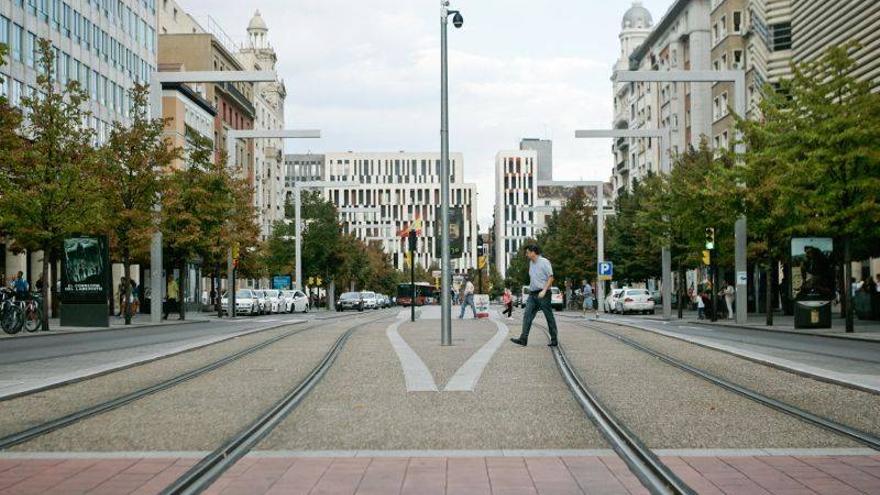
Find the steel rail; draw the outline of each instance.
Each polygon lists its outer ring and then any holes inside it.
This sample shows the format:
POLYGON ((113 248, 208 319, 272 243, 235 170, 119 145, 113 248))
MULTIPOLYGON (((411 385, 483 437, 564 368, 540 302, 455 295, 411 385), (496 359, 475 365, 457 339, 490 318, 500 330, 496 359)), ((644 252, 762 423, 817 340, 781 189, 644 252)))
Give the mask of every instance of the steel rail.
MULTIPOLYGON (((590 419, 595 424, 614 450, 627 465, 631 471, 652 494, 679 495, 692 495, 696 493, 667 466, 632 432, 627 428, 601 403, 596 395, 590 391, 580 376, 571 365, 565 352, 565 347, 561 344, 557 347, 551 348, 554 359, 564 380, 580 405, 590 419)), ((536 325, 543 328, 547 331, 543 325, 536 325)))
MULTIPOLYGON (((185 372, 163 381, 126 394, 48 421, 21 431, 10 434, 0 438, 0 451, 7 450, 16 445, 21 444, 89 418, 105 413, 195 378, 218 369, 285 339, 306 331, 318 328, 318 323, 301 328, 295 329, 219 359, 196 369, 185 372)), ((316 319, 316 323, 330 319, 335 319, 339 317, 327 317, 329 318, 316 319)))
MULTIPOLYGON (((319 363, 303 381, 263 413, 254 421, 201 460, 161 492, 162 495, 198 494, 209 488, 211 484, 243 457, 264 438, 298 406, 308 394, 320 381, 333 364, 349 338, 363 324, 358 324, 350 327, 341 335, 319 363)), ((386 315, 372 321, 386 319, 386 315)))
POLYGON ((694 375, 720 387, 771 408, 853 440, 880 452, 880 437, 810 412, 786 402, 778 400, 746 387, 727 380, 704 370, 688 364, 676 358, 650 348, 631 339, 586 322, 580 322, 580 326, 593 329, 611 338, 616 339, 629 346, 684 371, 694 375))

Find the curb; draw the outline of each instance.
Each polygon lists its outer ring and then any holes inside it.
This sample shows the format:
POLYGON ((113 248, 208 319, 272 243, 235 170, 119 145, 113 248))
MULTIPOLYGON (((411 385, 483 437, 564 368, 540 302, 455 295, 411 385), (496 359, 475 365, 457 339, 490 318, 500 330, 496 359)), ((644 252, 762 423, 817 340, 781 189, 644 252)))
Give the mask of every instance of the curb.
MULTIPOLYGON (((853 334, 821 334, 800 332, 795 330, 775 329, 763 328, 756 326, 722 323, 721 324, 702 321, 677 320, 679 321, 706 326, 714 325, 718 327, 729 327, 748 330, 759 331, 767 333, 772 333, 789 334, 803 336, 829 338, 862 342, 868 342, 880 344, 880 338, 874 339, 863 337, 853 334)), ((658 320, 661 321, 675 321, 673 320, 658 320)))

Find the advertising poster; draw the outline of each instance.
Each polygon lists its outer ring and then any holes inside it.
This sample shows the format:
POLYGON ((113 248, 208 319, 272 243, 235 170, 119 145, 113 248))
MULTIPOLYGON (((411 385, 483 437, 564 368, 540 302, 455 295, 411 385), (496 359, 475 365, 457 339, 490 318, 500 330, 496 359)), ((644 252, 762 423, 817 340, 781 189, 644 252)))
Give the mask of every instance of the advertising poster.
POLYGON ((278 290, 287 290, 291 288, 292 284, 292 277, 288 275, 284 276, 274 276, 272 282, 273 280, 273 286, 272 284, 273 289, 278 290))
POLYGON ((109 254, 106 237, 98 236, 82 236, 65 239, 63 244, 62 273, 62 297, 65 302, 102 302, 107 300, 109 289, 109 254))
POLYGON ((489 295, 483 294, 474 294, 474 303, 476 308, 477 316, 480 318, 485 318, 489 317, 489 308, 490 300, 489 295))
MULTIPOLYGON (((450 207, 449 212, 449 230, 450 258, 454 259, 461 258, 464 252, 465 228, 464 221, 463 207, 450 207)), ((436 257, 439 258, 442 256, 441 242, 439 234, 436 240, 436 257)), ((438 207, 436 210, 436 216, 439 226, 440 213, 441 209, 438 207)))
POLYGON ((791 238, 791 295, 793 299, 798 300, 808 297, 814 298, 820 296, 828 300, 833 300, 835 295, 834 269, 833 265, 834 253, 834 244, 832 238, 791 238))

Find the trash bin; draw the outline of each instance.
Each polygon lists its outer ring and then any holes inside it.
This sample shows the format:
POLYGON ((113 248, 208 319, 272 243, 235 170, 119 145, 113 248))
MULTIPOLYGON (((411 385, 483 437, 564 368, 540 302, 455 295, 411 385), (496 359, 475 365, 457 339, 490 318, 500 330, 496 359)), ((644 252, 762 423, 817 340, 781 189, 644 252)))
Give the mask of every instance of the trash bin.
POLYGON ((798 300, 794 302, 794 320, 796 329, 814 329, 831 328, 832 301, 824 300, 798 300))

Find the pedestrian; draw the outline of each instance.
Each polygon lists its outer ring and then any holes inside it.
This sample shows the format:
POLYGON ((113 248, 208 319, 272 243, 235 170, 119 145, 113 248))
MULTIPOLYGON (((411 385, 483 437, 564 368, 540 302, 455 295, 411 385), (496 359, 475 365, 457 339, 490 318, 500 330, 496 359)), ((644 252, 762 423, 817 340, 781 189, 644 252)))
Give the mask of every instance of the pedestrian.
POLYGON ((29 292, 30 287, 28 282, 24 277, 22 271, 18 271, 16 278, 12 282, 12 288, 14 291, 17 299, 24 300, 28 298, 29 292))
POLYGON ((705 310, 706 306, 704 298, 704 294, 695 294, 695 302, 698 314, 698 320, 705 320, 705 310))
POLYGON ((172 274, 169 274, 167 278, 166 306, 163 318, 167 320, 169 313, 173 311, 178 312, 179 287, 172 274))
POLYGON ((722 292, 725 302, 727 308, 728 318, 730 320, 734 319, 734 313, 733 306, 735 299, 735 290, 731 284, 726 284, 726 285, 722 292))
POLYGON ((587 311, 593 310, 593 305, 594 297, 593 288, 588 281, 589 280, 583 279, 582 293, 584 298, 582 306, 583 306, 583 316, 586 317, 587 311))
POLYGON ((124 315, 126 303, 125 302, 126 294, 127 290, 126 277, 122 276, 118 285, 117 289, 118 293, 118 297, 119 307, 118 316, 121 317, 124 315))
POLYGON ((460 297, 462 301, 459 319, 463 319, 467 307, 470 306, 473 312, 474 319, 477 319, 477 313, 474 301, 474 297, 475 287, 469 278, 465 278, 465 282, 464 286, 460 288, 460 297))
POLYGON ((131 288, 131 296, 129 300, 130 310, 130 314, 133 315, 137 314, 139 311, 139 300, 138 293, 139 287, 137 283, 133 280, 129 280, 131 288))
POLYGON ((512 319, 513 301, 512 294, 509 288, 505 288, 502 297, 502 301, 505 306, 505 311, 501 314, 506 314, 508 319, 512 319))
POLYGON ((851 297, 854 297, 855 295, 861 287, 862 283, 858 282, 856 278, 855 277, 851 277, 851 297))
POLYGON ((875 277, 876 281, 875 282, 875 289, 877 293, 880 293, 880 273, 877 273, 875 277))
POLYGON ((538 311, 543 312, 548 325, 550 336, 549 346, 554 347, 558 346, 558 335, 556 323, 551 305, 551 289, 554 280, 551 262, 542 256, 538 245, 533 244, 526 247, 526 255, 529 260, 529 274, 530 282, 528 288, 529 294, 524 313, 522 332, 519 338, 511 338, 512 342, 523 347, 527 345, 532 323, 538 311))

